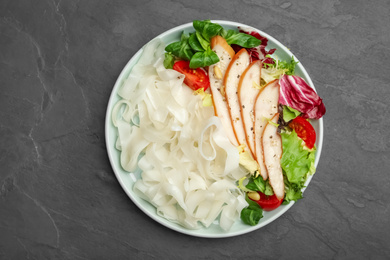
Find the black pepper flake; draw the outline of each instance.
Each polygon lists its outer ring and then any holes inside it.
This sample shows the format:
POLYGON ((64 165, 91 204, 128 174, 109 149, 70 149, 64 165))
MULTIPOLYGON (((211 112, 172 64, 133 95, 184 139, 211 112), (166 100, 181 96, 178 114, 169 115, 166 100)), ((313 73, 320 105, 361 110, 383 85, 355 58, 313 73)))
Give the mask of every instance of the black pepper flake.
POLYGON ((237 75, 237 78, 240 78, 240 75, 237 75))
POLYGON ((245 105, 242 105, 242 108, 245 108, 245 105))

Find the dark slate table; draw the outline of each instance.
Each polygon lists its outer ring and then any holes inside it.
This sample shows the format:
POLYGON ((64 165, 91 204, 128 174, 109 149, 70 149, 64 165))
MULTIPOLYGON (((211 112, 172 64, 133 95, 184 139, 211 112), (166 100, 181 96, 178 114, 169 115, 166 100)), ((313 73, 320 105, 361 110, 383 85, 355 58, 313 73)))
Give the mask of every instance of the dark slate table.
POLYGON ((390 82, 390 1, 252 1, 145 1, 141 0, 121 1, 43 1, 1 0, 0 5, 0 259, 234 259, 238 258, 267 259, 390 259, 390 213, 389 208, 390 188, 390 121, 389 116, 390 82), (281 217, 266 227, 245 235, 222 239, 210 239, 191 237, 168 229, 148 217, 132 203, 120 186, 110 165, 106 150, 104 126, 106 107, 115 81, 125 64, 143 44, 166 30, 195 19, 230 20, 247 24, 267 32, 291 49, 308 71, 327 108, 324 123, 325 136, 321 159, 316 173, 302 200, 281 217))

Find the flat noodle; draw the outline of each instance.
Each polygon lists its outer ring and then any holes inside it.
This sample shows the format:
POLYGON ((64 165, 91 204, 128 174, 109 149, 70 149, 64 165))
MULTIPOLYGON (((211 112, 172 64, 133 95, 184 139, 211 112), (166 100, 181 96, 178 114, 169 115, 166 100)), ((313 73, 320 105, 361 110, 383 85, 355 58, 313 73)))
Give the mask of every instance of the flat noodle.
POLYGON ((203 107, 201 96, 193 94, 192 90, 183 84, 184 76, 176 71, 165 69, 163 65, 164 46, 159 40, 155 40, 146 46, 140 59, 118 92, 122 99, 114 107, 112 117, 113 123, 118 129, 118 136, 117 147, 121 152, 121 165, 126 171, 133 172, 137 170, 142 170, 141 177, 134 185, 133 189, 136 194, 156 207, 156 214, 190 229, 197 229, 203 226, 208 227, 219 220, 219 226, 227 231, 238 218, 242 208, 247 206, 243 193, 236 185, 237 180, 248 173, 239 168, 239 157, 237 149, 229 141, 219 118, 214 116, 213 107, 203 107))

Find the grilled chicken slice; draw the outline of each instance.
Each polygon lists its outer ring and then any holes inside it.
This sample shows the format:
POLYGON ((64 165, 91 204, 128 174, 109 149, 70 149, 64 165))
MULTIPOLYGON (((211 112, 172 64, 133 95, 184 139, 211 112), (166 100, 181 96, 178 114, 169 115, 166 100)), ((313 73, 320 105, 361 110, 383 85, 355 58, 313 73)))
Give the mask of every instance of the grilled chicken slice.
POLYGON ((226 41, 223 37, 219 36, 214 36, 211 40, 210 44, 212 49, 217 55, 220 61, 217 63, 209 66, 209 72, 210 88, 212 95, 213 102, 215 115, 219 117, 225 130, 227 136, 230 141, 233 145, 237 146, 239 145, 235 136, 231 119, 228 107, 225 96, 225 88, 223 84, 224 75, 229 65, 235 54, 234 50, 232 48, 226 41))
POLYGON ((283 150, 282 145, 282 140, 280 135, 277 131, 277 124, 279 117, 279 112, 266 124, 262 137, 262 143, 264 163, 266 167, 269 179, 269 182, 273 189, 274 193, 278 199, 284 199, 284 185, 282 168, 280 163, 282 155, 283 150))
POLYGON ((268 177, 267 171, 264 163, 262 146, 261 139, 263 132, 268 121, 270 119, 278 112, 279 88, 278 80, 274 80, 262 88, 259 93, 256 99, 254 107, 254 116, 255 120, 254 124, 255 134, 255 157, 259 165, 260 173, 265 181, 268 177))
POLYGON ((258 60, 251 63, 245 70, 240 78, 238 89, 238 96, 240 104, 241 110, 241 115, 243 123, 246 136, 246 140, 251 153, 255 159, 255 141, 254 118, 254 105, 259 92, 260 92, 260 84, 262 61, 258 60))
POLYGON ((240 103, 238 97, 238 87, 240 78, 245 70, 248 66, 250 62, 250 57, 247 51, 243 48, 234 56, 227 69, 225 75, 224 79, 224 83, 226 94, 226 98, 235 135, 237 139, 238 144, 241 145, 245 144, 247 147, 246 136, 244 126, 241 115, 241 108, 240 103))

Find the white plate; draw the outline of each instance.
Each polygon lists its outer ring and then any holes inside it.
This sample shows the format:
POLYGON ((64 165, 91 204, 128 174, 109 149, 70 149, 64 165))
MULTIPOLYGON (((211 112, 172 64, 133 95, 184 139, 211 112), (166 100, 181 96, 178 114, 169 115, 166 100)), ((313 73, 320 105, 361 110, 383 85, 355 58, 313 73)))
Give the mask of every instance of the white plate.
MULTIPOLYGON (((189 235, 200 237, 217 238, 241 235, 258 229, 265 226, 275 220, 287 211, 294 203, 292 202, 287 205, 282 205, 274 211, 268 212, 264 212, 264 216, 256 226, 245 225, 239 220, 235 223, 229 231, 224 231, 217 225, 212 225, 208 228, 204 228, 197 230, 190 230, 169 221, 161 217, 156 214, 156 208, 136 195, 133 191, 134 180, 130 177, 129 173, 123 170, 120 164, 120 152, 114 148, 117 137, 117 130, 113 125, 111 120, 112 108, 120 98, 117 94, 119 89, 140 57, 142 49, 133 56, 124 68, 118 78, 112 91, 107 108, 105 124, 105 134, 107 150, 110 162, 117 178, 121 186, 133 202, 147 215, 159 223, 173 230, 189 235)), ((180 36, 183 31, 187 32, 193 32, 192 23, 188 23, 169 30, 156 37, 160 39, 167 44, 180 40, 180 36)), ((278 41, 271 36, 259 30, 255 29, 262 35, 268 38, 268 44, 267 49, 277 48, 275 55, 282 60, 289 60, 293 54, 284 46, 278 41)), ((317 168, 321 152, 323 139, 323 119, 318 120, 313 120, 312 124, 316 131, 317 135, 317 142, 316 140, 317 152, 315 162, 317 168)), ((313 83, 302 64, 298 63, 296 67, 296 75, 300 76, 314 89, 313 83)), ((240 23, 227 21, 213 20, 212 22, 220 24, 226 29, 237 29, 237 27, 250 27, 240 23)), ((312 176, 310 176, 305 184, 308 185, 311 180, 312 176)), ((304 203, 304 199, 297 202, 304 203)), ((295 61, 299 60, 294 56, 295 61)))

